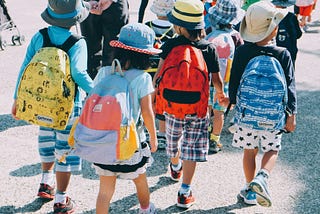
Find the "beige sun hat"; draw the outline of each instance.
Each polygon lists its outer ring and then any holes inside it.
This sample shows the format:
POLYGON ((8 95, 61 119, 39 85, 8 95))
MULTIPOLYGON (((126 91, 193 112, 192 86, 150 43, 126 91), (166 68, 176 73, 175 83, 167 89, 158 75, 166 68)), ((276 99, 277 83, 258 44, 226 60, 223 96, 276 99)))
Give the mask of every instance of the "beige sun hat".
POLYGON ((240 28, 240 33, 242 38, 246 41, 255 43, 261 41, 271 34, 272 31, 278 26, 281 21, 286 15, 289 12, 285 9, 276 8, 273 4, 268 1, 263 0, 250 5, 246 12, 246 14, 241 23, 240 28))

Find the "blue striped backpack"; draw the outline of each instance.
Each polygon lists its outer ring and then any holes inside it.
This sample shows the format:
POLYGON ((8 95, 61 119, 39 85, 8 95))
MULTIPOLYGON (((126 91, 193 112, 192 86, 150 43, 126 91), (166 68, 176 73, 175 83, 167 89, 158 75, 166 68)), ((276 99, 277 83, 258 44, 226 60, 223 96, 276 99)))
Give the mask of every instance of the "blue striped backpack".
POLYGON ((263 55, 257 56, 249 61, 241 78, 239 87, 237 93, 237 99, 235 109, 235 123, 241 126, 258 130, 279 130, 283 128, 285 124, 285 112, 287 101, 287 90, 286 81, 283 69, 279 61, 274 56, 265 54, 263 55))

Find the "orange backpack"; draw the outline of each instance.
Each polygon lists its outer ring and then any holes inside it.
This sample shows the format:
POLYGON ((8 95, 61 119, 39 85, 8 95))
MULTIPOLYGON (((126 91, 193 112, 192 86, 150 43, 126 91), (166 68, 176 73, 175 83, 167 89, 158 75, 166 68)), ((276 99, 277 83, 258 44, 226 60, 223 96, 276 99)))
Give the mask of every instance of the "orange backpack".
POLYGON ((208 103, 209 89, 209 78, 206 63, 202 54, 202 51, 191 45, 181 45, 172 49, 166 58, 162 67, 156 80, 156 114, 161 115, 165 112, 169 114, 173 115, 177 118, 182 119, 187 115, 197 115, 197 117, 202 118, 206 116, 208 103))

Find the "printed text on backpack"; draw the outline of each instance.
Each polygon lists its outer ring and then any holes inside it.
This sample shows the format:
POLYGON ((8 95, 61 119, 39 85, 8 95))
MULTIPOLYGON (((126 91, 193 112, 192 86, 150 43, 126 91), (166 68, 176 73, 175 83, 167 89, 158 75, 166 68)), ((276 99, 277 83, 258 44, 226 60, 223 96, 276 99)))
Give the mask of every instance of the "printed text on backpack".
MULTIPOLYGON (((132 156, 139 147, 139 141, 137 132, 135 122, 132 116, 132 93, 130 87, 130 83, 134 78, 143 73, 143 71, 137 70, 132 70, 124 73, 114 72, 102 78, 102 79, 92 90, 92 91, 87 98, 74 133, 75 145, 75 154, 88 161, 103 164, 111 164, 128 159, 132 156)), ((115 59, 111 68, 115 70, 115 63, 119 61, 115 59)))
POLYGON ((26 68, 19 84, 17 102, 17 117, 33 124, 61 130, 65 129, 69 118, 73 110, 75 91, 75 84, 71 76, 69 56, 68 56, 67 51, 80 39, 74 36, 70 36, 62 46, 56 46, 51 43, 47 30, 47 27, 39 31, 43 36, 44 43, 42 48, 38 50, 26 68))

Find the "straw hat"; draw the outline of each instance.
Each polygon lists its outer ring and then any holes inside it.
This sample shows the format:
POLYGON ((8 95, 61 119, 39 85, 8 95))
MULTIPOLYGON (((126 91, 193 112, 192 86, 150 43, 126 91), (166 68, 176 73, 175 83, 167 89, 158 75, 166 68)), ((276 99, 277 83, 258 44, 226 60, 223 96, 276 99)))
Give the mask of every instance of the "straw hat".
POLYGON ((202 1, 198 0, 177 0, 171 12, 169 12, 167 16, 169 21, 173 24, 179 26, 183 27, 190 30, 203 29, 204 27, 204 18, 203 14, 204 8, 202 1))

